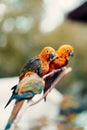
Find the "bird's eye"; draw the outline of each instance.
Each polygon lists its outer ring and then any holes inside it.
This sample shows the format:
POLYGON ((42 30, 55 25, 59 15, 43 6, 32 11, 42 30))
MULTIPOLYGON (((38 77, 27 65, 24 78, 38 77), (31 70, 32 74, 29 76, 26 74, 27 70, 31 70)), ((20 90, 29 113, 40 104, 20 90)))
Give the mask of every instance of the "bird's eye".
POLYGON ((65 51, 69 53, 71 51, 68 49, 65 51))
POLYGON ((49 53, 48 49, 47 51, 46 49, 46 53, 49 53))

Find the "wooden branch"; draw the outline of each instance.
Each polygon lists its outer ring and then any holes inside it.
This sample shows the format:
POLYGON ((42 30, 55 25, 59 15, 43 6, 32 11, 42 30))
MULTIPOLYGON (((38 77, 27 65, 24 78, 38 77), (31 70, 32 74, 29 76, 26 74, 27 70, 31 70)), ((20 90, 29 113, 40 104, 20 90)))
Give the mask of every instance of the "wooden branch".
MULTIPOLYGON (((57 72, 61 71, 63 69, 56 69, 58 70, 53 70, 53 71, 43 76, 42 78, 45 79, 51 75, 52 75, 57 72)), ((66 67, 62 67, 65 68, 66 70, 66 67)))
MULTIPOLYGON (((13 122, 14 128, 10 130, 15 130, 15 128, 16 128, 19 121, 22 117, 23 116, 23 112, 24 114, 25 112, 29 107, 34 105, 38 103, 42 100, 45 98, 43 97, 45 97, 50 93, 52 89, 56 87, 65 76, 72 71, 72 68, 71 67, 67 68, 65 66, 63 72, 61 72, 61 73, 58 77, 57 79, 56 77, 56 79, 51 86, 45 93, 41 98, 34 102, 29 103, 31 102, 29 102, 27 106, 22 109, 24 110, 21 110, 18 114, 17 119, 13 122)), ((43 79, 44 79, 53 74, 60 71, 60 69, 56 70, 55 70, 48 74, 44 76, 43 75, 43 79)))
MULTIPOLYGON (((43 98, 47 96, 49 92, 51 92, 52 89, 56 87, 59 83, 68 73, 72 71, 72 68, 70 67, 68 68, 66 68, 55 81, 48 90, 49 91, 46 91, 44 95, 39 99, 36 101, 31 103, 31 105, 30 103, 28 107, 31 106, 32 106, 38 103, 42 100, 45 99, 43 98)), ((58 69, 58 71, 59 71, 59 70, 58 69)), ((56 72, 57 72, 57 71, 56 70, 56 72)))

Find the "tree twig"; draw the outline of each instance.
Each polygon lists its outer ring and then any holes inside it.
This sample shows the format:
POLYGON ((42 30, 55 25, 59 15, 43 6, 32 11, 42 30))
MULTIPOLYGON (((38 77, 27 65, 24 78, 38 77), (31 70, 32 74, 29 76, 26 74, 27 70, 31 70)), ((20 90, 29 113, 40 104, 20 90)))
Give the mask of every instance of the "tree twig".
POLYGON ((48 90, 49 91, 46 91, 44 95, 39 99, 37 101, 33 102, 30 104, 28 105, 31 106, 32 106, 38 103, 42 100, 45 99, 43 98, 47 96, 49 92, 51 92, 52 89, 56 87, 59 83, 68 73, 72 71, 72 68, 70 67, 66 69, 59 75, 59 76, 51 86, 48 90))
MULTIPOLYGON (((56 79, 51 86, 43 95, 41 98, 34 102, 29 103, 31 102, 29 102, 27 106, 28 107, 24 107, 23 110, 20 111, 17 117, 17 118, 13 123, 14 127, 15 128, 10 130, 14 130, 16 128, 19 121, 23 115, 23 114, 29 107, 34 105, 38 103, 42 100, 45 98, 43 97, 45 97, 50 93, 52 89, 56 87, 60 82, 68 73, 72 71, 72 68, 70 67, 66 68, 66 66, 63 71, 61 73, 56 79)), ((43 79, 47 78, 48 76, 60 71, 60 69, 56 70, 44 76, 43 79)))
POLYGON ((62 70, 64 69, 62 68, 66 69, 66 67, 62 67, 61 69, 54 70, 51 72, 43 76, 42 78, 45 79, 51 75, 53 75, 53 74, 62 70))

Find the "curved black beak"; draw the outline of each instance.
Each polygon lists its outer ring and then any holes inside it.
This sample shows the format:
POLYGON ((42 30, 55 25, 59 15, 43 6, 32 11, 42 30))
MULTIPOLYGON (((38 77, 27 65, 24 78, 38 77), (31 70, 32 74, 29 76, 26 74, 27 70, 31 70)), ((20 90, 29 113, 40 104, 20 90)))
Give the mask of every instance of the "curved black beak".
POLYGON ((70 56, 74 56, 74 52, 70 52, 69 55, 70 56))
POLYGON ((54 53, 50 53, 52 54, 49 54, 49 60, 52 61, 55 59, 56 55, 54 53))

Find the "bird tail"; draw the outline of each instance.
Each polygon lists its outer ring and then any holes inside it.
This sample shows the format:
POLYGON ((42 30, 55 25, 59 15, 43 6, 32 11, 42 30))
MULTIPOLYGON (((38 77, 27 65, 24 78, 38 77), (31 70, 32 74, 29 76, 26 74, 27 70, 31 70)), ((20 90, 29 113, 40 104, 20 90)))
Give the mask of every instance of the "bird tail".
POLYGON ((12 95, 7 103, 4 108, 6 108, 9 104, 14 98, 15 96, 14 97, 15 93, 15 92, 17 85, 16 85, 10 89, 13 90, 12 95))
POLYGON ((6 108, 10 103, 13 99, 14 96, 12 95, 7 103, 4 108, 6 108))
POLYGON ((8 121, 4 130, 8 130, 11 126, 11 125, 16 118, 18 113, 19 113, 20 110, 24 102, 24 100, 20 100, 18 101, 17 102, 16 100, 15 105, 12 111, 11 116, 10 116, 8 121))

